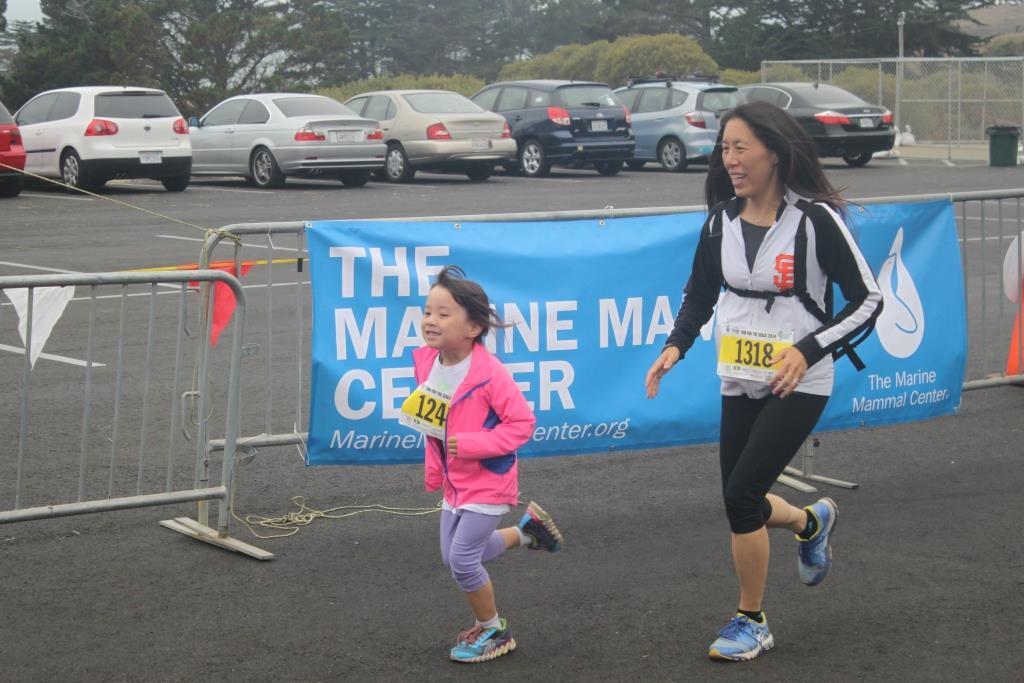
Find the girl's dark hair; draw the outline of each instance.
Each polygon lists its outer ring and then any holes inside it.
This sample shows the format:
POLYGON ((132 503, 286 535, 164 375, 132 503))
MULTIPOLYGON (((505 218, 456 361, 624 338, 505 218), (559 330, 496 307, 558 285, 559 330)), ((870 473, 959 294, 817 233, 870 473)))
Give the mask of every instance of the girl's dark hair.
POLYGON ((819 160, 815 143, 805 130, 789 113, 774 105, 764 102, 756 101, 742 104, 731 110, 722 117, 717 141, 709 160, 709 168, 705 184, 705 197, 709 209, 719 203, 735 196, 734 187, 722 160, 722 140, 727 123, 734 118, 740 119, 748 125, 758 140, 778 156, 777 174, 784 186, 809 199, 827 204, 835 210, 842 211, 846 203, 825 175, 819 160))
POLYGON ((481 327, 482 331, 474 341, 479 343, 493 327, 506 328, 512 326, 504 322, 491 306, 487 295, 481 286, 474 281, 466 279, 464 270, 457 266, 450 265, 444 267, 439 273, 432 287, 440 286, 448 291, 456 302, 466 310, 468 319, 481 327))

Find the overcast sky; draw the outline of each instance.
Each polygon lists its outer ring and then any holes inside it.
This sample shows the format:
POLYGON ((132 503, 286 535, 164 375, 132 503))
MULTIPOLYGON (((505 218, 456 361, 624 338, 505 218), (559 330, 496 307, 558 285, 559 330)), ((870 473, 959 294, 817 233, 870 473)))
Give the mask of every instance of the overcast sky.
POLYGON ((9 23, 16 21, 38 21, 42 17, 39 0, 7 0, 7 10, 5 15, 9 23))

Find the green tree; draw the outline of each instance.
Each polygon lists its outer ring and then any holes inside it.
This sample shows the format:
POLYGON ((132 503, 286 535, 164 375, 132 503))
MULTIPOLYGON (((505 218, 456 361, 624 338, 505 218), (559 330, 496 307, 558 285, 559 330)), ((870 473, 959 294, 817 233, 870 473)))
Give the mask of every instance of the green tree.
POLYGON ((582 23, 587 38, 613 40, 621 36, 639 34, 656 34, 668 32, 699 38, 710 38, 715 5, 708 0, 605 0, 582 23))
POLYGON ((979 40, 960 31, 953 22, 968 18, 967 10, 991 4, 990 0, 967 2, 948 0, 930 0, 924 3, 905 0, 835 0, 827 4, 810 0, 724 0, 713 16, 712 37, 704 43, 709 52, 719 63, 732 68, 753 69, 760 65, 761 60, 842 58, 896 56, 898 52, 897 17, 901 11, 906 13, 905 32, 905 55, 936 56, 973 54, 979 40))
POLYGON ((51 88, 96 84, 157 85, 160 81, 159 50, 154 41, 139 40, 138 36, 159 35, 160 25, 151 15, 149 4, 140 1, 118 2, 110 0, 42 0, 43 20, 35 24, 21 23, 16 27, 14 36, 17 48, 8 72, 0 77, 0 89, 7 104, 12 107, 18 107, 34 94, 51 88))
POLYGON ((15 107, 42 89, 89 84, 127 84, 166 88, 184 113, 199 113, 226 96, 270 88, 307 90, 344 82, 349 35, 336 0, 128 0, 42 0, 43 20, 33 27, 17 27, 15 38, 18 49, 8 73, 0 77, 0 88, 15 107))

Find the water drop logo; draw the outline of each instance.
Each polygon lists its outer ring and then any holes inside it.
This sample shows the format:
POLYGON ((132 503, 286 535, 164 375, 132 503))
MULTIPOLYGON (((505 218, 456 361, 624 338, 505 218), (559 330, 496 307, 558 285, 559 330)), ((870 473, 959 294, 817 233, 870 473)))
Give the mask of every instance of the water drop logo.
POLYGON ((883 309, 876 323, 876 331, 883 347, 894 358, 907 358, 917 350, 923 338, 925 326, 924 312, 917 289, 902 257, 903 231, 902 226, 897 232, 888 256, 882 265, 877 277, 884 303, 883 309))

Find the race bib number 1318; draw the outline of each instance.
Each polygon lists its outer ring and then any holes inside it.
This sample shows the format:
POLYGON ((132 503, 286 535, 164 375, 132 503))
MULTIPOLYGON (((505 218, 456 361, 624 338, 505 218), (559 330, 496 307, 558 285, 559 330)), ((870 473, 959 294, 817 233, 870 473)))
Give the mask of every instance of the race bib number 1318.
POLYGON ((726 324, 722 332, 718 358, 718 375, 724 377, 769 382, 776 372, 772 365, 783 350, 793 345, 793 331, 763 330, 726 324))

